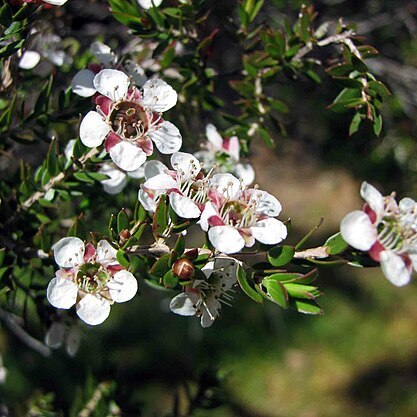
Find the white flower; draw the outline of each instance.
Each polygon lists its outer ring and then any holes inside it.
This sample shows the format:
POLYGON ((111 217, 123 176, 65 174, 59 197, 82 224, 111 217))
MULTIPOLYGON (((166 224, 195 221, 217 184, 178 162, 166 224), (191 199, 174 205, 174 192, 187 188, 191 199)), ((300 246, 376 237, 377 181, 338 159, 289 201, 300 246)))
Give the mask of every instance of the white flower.
POLYGON ((274 218, 281 212, 281 205, 277 199, 268 193, 257 189, 243 189, 236 177, 230 174, 215 174, 210 183, 212 188, 209 193, 210 201, 206 204, 199 223, 203 230, 208 232, 209 240, 218 251, 228 254, 238 252, 245 246, 249 247, 253 246, 256 240, 264 244, 272 245, 279 243, 287 237, 287 227, 280 221, 274 218))
POLYGON ((176 104, 177 94, 174 89, 162 80, 150 80, 146 82, 141 93, 134 87, 130 87, 130 80, 126 74, 118 70, 104 69, 94 77, 94 85, 100 95, 96 96, 97 111, 90 111, 83 119, 80 126, 80 138, 84 145, 91 147, 100 146, 105 140, 105 147, 114 163, 120 168, 126 171, 134 171, 140 167, 153 152, 153 142, 161 153, 170 154, 179 150, 182 144, 182 138, 178 128, 171 123, 162 119, 161 113, 170 109, 176 104))
POLYGON ((94 325, 102 323, 108 316, 110 312, 110 307, 113 302, 125 302, 133 298, 137 291, 137 282, 134 276, 120 265, 116 259, 116 250, 105 240, 99 241, 96 248, 90 243, 86 245, 77 237, 68 237, 62 239, 54 245, 54 253, 55 261, 60 267, 55 276, 50 282, 47 289, 47 298, 52 305, 57 308, 68 309, 75 305, 78 316, 87 324, 94 325))
POLYGON ((159 7, 163 0, 137 0, 138 4, 143 8, 145 9, 149 9, 152 7, 159 7))
POLYGON ((178 216, 183 218, 192 219, 200 217, 203 205, 207 199, 206 192, 206 183, 199 178, 201 167, 201 163, 192 155, 187 153, 177 152, 171 156, 171 164, 174 170, 170 170, 162 164, 155 164, 153 160, 145 168, 145 183, 143 184, 138 196, 140 202, 147 210, 154 211, 159 197, 163 194, 168 194, 170 205, 178 216))
POLYGON ((247 186, 254 182, 255 176, 254 170, 251 165, 247 163, 240 163, 240 148, 239 139, 235 136, 223 139, 213 124, 208 124, 206 127, 206 136, 208 140, 205 145, 205 149, 196 153, 195 156, 203 162, 206 170, 210 169, 211 166, 215 165, 216 167, 215 172, 230 172, 235 174, 243 180, 243 184, 247 186))
POLYGON ((105 192, 112 195, 120 193, 124 188, 128 181, 128 177, 135 178, 144 178, 144 172, 143 165, 134 171, 126 172, 122 170, 112 163, 103 163, 98 171, 100 173, 108 176, 109 178, 100 181, 103 186, 105 192))
POLYGON ((229 293, 236 281, 236 276, 238 263, 235 259, 226 257, 218 257, 206 264, 201 270, 205 274, 206 280, 195 280, 192 285, 186 287, 184 292, 176 296, 171 300, 170 305, 171 311, 177 314, 185 316, 194 316, 201 317, 201 326, 205 328, 210 327, 219 315, 219 311, 222 303, 229 305, 232 297, 229 293))
POLYGON ((356 249, 368 252, 370 257, 374 260, 381 263, 381 267, 384 274, 390 282, 397 286, 404 286, 410 281, 413 268, 417 271, 417 205, 415 201, 409 198, 404 198, 397 204, 393 195, 383 197, 380 192, 370 184, 363 182, 361 189, 361 195, 366 202, 363 209, 354 211, 345 216, 340 225, 342 236, 347 243, 356 249))

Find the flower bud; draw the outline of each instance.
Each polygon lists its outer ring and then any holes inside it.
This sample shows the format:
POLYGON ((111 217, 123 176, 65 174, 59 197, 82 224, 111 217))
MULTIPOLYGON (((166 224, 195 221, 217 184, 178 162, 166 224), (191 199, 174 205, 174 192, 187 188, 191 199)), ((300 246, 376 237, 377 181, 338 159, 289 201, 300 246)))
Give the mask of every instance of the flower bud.
POLYGON ((122 246, 131 236, 130 231, 127 229, 125 229, 121 231, 119 235, 119 242, 122 246))
POLYGON ((194 275, 195 269, 193 263, 189 260, 185 258, 183 258, 178 260, 174 263, 172 267, 172 271, 179 279, 183 280, 187 280, 191 279, 194 275))

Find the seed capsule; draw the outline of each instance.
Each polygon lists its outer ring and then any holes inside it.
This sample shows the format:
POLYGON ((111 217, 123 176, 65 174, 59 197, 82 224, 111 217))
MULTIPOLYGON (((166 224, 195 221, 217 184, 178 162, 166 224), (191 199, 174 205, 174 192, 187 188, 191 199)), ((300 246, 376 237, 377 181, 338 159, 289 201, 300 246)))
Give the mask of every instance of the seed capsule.
POLYGON ((183 258, 178 260, 173 264, 172 269, 173 273, 182 280, 188 280, 192 278, 194 276, 195 270, 193 263, 189 260, 185 258, 183 258))

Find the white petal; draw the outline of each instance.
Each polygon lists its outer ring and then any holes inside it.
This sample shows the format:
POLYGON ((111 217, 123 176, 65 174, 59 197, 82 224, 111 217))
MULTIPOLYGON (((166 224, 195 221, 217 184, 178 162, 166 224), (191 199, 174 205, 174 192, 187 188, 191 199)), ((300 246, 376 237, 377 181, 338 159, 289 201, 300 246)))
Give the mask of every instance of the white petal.
POLYGON ((111 246, 109 242, 103 239, 104 240, 100 240, 97 244, 96 254, 96 258, 98 262, 104 265, 108 265, 110 264, 117 263, 116 259, 117 251, 113 246, 111 246))
POLYGON ((146 155, 141 148, 123 140, 110 148, 109 153, 111 158, 116 165, 122 169, 126 171, 133 171, 137 169, 146 162, 146 155))
POLYGON ((417 272, 417 254, 409 254, 409 257, 411 261, 413 269, 417 272))
POLYGON ((136 86, 143 86, 146 82, 148 79, 146 76, 144 69, 133 61, 129 60, 124 63, 124 69, 131 78, 133 82, 136 86))
POLYGON ((222 149, 223 142, 223 138, 221 136, 218 132, 216 128, 213 124, 208 124, 206 127, 206 134, 207 138, 212 145, 213 145, 214 151, 218 151, 222 149))
POLYGON ((201 212, 198 206, 189 198, 185 196, 179 194, 179 193, 174 192, 169 195, 170 203, 173 209, 177 215, 183 218, 192 219, 200 217, 201 212))
POLYGON ((100 299, 91 294, 87 294, 78 302, 76 307, 77 315, 86 323, 90 325, 96 325, 100 324, 106 320, 110 313, 110 306, 109 302, 104 299, 100 299))
POLYGON ((65 147, 64 154, 67 160, 71 159, 72 155, 73 156, 75 145, 77 140, 75 139, 70 139, 65 147))
POLYGON ((210 181, 210 185, 217 188, 218 192, 222 194, 222 195, 231 199, 236 199, 241 190, 241 182, 235 177, 229 173, 222 173, 218 174, 215 174, 210 181))
POLYGON ((144 187, 149 189, 152 190, 161 190, 165 191, 171 189, 177 189, 178 185, 177 183, 170 175, 166 174, 158 174, 148 179, 143 185, 144 187))
POLYGON ((402 199, 401 200, 399 203, 399 207, 401 211, 405 211, 406 212, 415 208, 416 204, 416 202, 412 199, 407 197, 402 199))
POLYGON ((73 93, 74 93, 82 97, 89 97, 93 96, 96 92, 93 81, 96 74, 88 69, 82 69, 75 75, 72 81, 71 86, 73 93))
MULTIPOLYGON (((201 268, 201 270, 208 279, 213 272, 215 263, 214 261, 209 261, 208 263, 201 268)), ((196 281, 195 279, 194 283, 196 281)))
POLYGON ((68 332, 66 338, 65 337, 66 343, 66 350, 69 356, 74 357, 77 352, 79 348, 81 339, 81 335, 78 329, 74 326, 72 326, 68 332))
POLYGON ((65 326, 60 322, 53 322, 51 326, 48 330, 45 336, 45 344, 51 348, 59 348, 62 344, 64 340, 65 328, 65 326))
POLYGON ((125 270, 121 270, 114 275, 109 281, 107 285, 109 289, 110 295, 114 302, 120 303, 128 301, 132 299, 136 295, 138 288, 137 281, 133 274, 125 270))
POLYGON ((384 209, 384 201, 383 197, 379 191, 374 187, 367 182, 363 182, 361 186, 360 192, 363 199, 368 203, 371 208, 376 214, 378 218, 383 215, 384 209))
POLYGON ((72 307, 76 302, 78 292, 78 288, 73 282, 68 279, 55 277, 49 282, 47 289, 47 299, 54 307, 64 309, 68 309, 72 307))
POLYGON ((157 126, 157 130, 149 132, 148 135, 155 144, 158 150, 163 154, 171 154, 175 152, 179 151, 182 145, 182 137, 180 132, 176 126, 170 122, 166 121, 157 126))
POLYGON ((393 284, 400 287, 408 284, 411 278, 411 272, 407 268, 405 263, 401 257, 391 251, 383 251, 380 253, 381 267, 384 274, 389 281, 393 284))
POLYGON ((100 146, 110 131, 110 127, 108 125, 100 114, 94 111, 90 111, 83 119, 80 126, 80 138, 83 144, 91 148, 95 147, 100 146))
POLYGON ((146 180, 147 180, 159 174, 162 174, 169 170, 168 169, 163 163, 157 160, 152 160, 145 163, 144 168, 144 175, 146 180))
POLYGON ((213 298, 205 300, 205 305, 203 311, 200 323, 203 328, 207 328, 211 326, 214 322, 214 321, 219 315, 218 310, 220 310, 221 306, 220 302, 217 300, 213 298))
POLYGON ((140 179, 145 177, 145 174, 144 165, 143 165, 137 169, 133 171, 129 171, 127 175, 131 178, 136 179, 140 179))
POLYGON ((97 74, 94 79, 94 85, 98 92, 114 101, 117 101, 125 97, 127 93, 129 85, 129 77, 124 73, 118 70, 110 69, 104 69, 97 74))
POLYGON ((55 262, 61 267, 66 268, 70 268, 77 265, 84 263, 83 259, 85 247, 83 241, 76 237, 66 237, 57 242, 53 247, 55 262))
POLYGON ((195 300, 195 296, 192 296, 192 293, 180 293, 171 300, 170 304, 170 308, 173 313, 178 314, 184 316, 192 316, 196 314, 195 300))
POLYGON ((238 178, 243 180, 243 184, 247 186, 251 185, 254 182, 255 178, 255 172, 252 166, 248 163, 237 163, 235 167, 235 173, 238 178))
POLYGON ((161 4, 163 0, 137 0, 139 5, 145 9, 149 9, 152 7, 157 7, 161 4))
POLYGON ((103 43, 96 41, 98 42, 93 42, 90 47, 90 49, 91 53, 95 56, 97 60, 105 66, 110 66, 115 60, 115 54, 114 54, 109 46, 103 43))
POLYGON ((34 51, 26 50, 23 54, 19 62, 18 67, 27 70, 29 70, 35 67, 39 62, 41 58, 41 56, 38 52, 34 51))
POLYGON ((198 223, 201 227, 203 231, 208 231, 209 227, 208 219, 213 216, 218 216, 218 212, 215 209, 213 205, 209 202, 210 203, 206 203, 206 204, 202 213, 201 212, 201 217, 198 223))
POLYGON ((155 199, 149 196, 150 195, 143 190, 141 188, 138 193, 138 200, 147 211, 155 212, 157 205, 155 199))
POLYGON ((181 172, 181 179, 186 180, 197 175, 200 172, 201 168, 200 162, 191 154, 182 152, 175 152, 171 157, 170 162, 171 160, 171 165, 177 172, 181 172))
POLYGON ((244 239, 236 229, 231 226, 224 225, 226 226, 217 226, 210 228, 209 233, 208 231, 209 240, 218 251, 228 254, 229 253, 234 253, 240 251, 244 247, 245 243, 244 239))
POLYGON ((279 215, 282 209, 280 202, 272 195, 265 191, 255 189, 251 191, 255 194, 254 198, 257 202, 257 210, 256 208, 257 213, 262 213, 268 216, 274 217, 279 215))
POLYGON ((287 234, 287 229, 285 225, 280 221, 274 218, 267 218, 257 222, 256 225, 251 227, 252 236, 257 240, 262 243, 270 245, 279 243, 286 238, 287 234))
POLYGON ((122 191, 127 183, 127 178, 126 173, 117 168, 114 164, 104 163, 98 172, 107 175, 111 178, 100 181, 105 191, 110 194, 117 194, 122 191))
POLYGON ((46 3, 48 3, 52 5, 60 6, 66 3, 68 1, 66 0, 42 0, 46 3))
POLYGON ((240 157, 240 148, 239 139, 236 137, 238 136, 234 136, 229 138, 228 148, 227 151, 235 162, 239 161, 240 157))
POLYGON ((143 106, 153 111, 158 112, 164 112, 174 107, 177 101, 177 94, 175 90, 168 84, 164 81, 159 79, 155 79, 151 80, 148 80, 143 87, 143 98, 142 102, 143 106))
POLYGON ((227 291, 232 288, 232 287, 237 281, 237 272, 238 262, 236 259, 228 257, 216 257, 214 263, 215 263, 214 268, 220 279, 219 286, 219 290, 223 291, 227 291))
POLYGON ((351 246, 362 251, 366 251, 370 249, 377 239, 377 229, 371 222, 367 214, 362 211, 357 210, 350 213, 343 218, 341 222, 340 229, 343 239, 351 246))

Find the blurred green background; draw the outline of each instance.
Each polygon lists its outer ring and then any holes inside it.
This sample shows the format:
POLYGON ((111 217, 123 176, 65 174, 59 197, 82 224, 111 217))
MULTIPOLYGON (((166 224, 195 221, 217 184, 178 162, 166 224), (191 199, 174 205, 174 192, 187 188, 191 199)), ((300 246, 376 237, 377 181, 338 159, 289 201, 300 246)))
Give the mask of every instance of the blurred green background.
MULTIPOLYGON (((260 306, 238 294, 233 308, 223 307, 221 319, 208 329, 202 329, 197 319, 175 316, 167 309, 172 292, 156 292, 142 284, 140 288, 141 295, 128 304, 113 306, 110 318, 98 328, 80 327, 83 334, 80 349, 73 359, 61 349, 47 359, 29 350, 2 328, 0 335, 0 350, 8 373, 5 384, 0 385, 0 403, 7 405, 12 415, 24 415, 27 409, 45 408, 49 400, 66 415, 78 404, 88 401, 87 391, 101 381, 115 381, 115 401, 126 415, 169 416, 177 400, 179 415, 187 415, 186 389, 195 392, 201 385, 214 408, 192 411, 195 416, 289 417, 390 416, 412 417, 417 415, 417 287, 396 288, 389 284, 378 269, 363 270, 351 267, 324 268, 320 269, 319 287, 325 292, 320 302, 326 313, 321 317, 305 316, 270 305, 260 306)), ((251 150, 258 183, 281 201, 284 209, 281 219, 292 217, 292 229, 288 243, 294 243, 324 216, 325 222, 311 241, 311 245, 323 243, 328 236, 338 230, 340 220, 346 213, 361 206, 359 188, 362 180, 368 180, 386 194, 396 189, 400 196, 416 197, 417 29, 417 1, 349 0, 323 0, 312 2, 319 13, 319 23, 343 16, 346 22, 356 22, 359 33, 380 51, 381 56, 369 63, 394 92, 384 111, 385 123, 381 138, 373 137, 370 128, 348 137, 349 116, 330 113, 324 108, 333 100, 337 87, 325 81, 320 87, 305 82, 280 84, 282 96, 290 104, 291 112, 284 122, 288 136, 277 135, 274 151, 257 142, 251 150)), ((79 39, 85 48, 98 34, 105 39, 121 42, 127 36, 106 12, 105 1, 86 1, 69 0, 57 30, 79 39)), ((100 195, 91 203, 92 213, 103 216, 102 206, 110 213, 114 207, 133 207, 138 186, 131 184, 127 192, 111 201, 107 195, 100 195)), ((296 16, 301 1, 272 0, 266 3, 265 16, 279 22, 283 15, 296 16)), ((221 44, 214 44, 213 65, 220 69, 226 64, 221 44)), ((219 4, 213 13, 225 13, 230 4, 219 4)), ((200 120, 200 133, 206 121, 200 120)))

